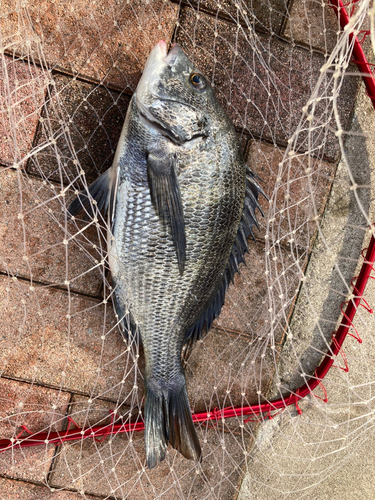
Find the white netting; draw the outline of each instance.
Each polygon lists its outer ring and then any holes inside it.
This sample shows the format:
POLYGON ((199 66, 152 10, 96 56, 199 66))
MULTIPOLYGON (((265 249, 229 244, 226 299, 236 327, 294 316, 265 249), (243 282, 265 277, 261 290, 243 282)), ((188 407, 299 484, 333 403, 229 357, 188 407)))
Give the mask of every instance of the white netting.
MULTIPOLYGON (((1 489, 21 498, 92 498, 235 499, 262 498, 371 498, 372 471, 374 354, 373 317, 360 306, 349 332, 362 339, 362 344, 349 335, 321 387, 302 400, 272 419, 257 415, 220 419, 220 409, 261 404, 294 392, 314 375, 342 319, 340 305, 352 297, 351 279, 358 274, 363 261, 361 251, 370 241, 374 212, 372 179, 375 166, 374 110, 352 58, 353 33, 358 36, 371 63, 375 49, 375 5, 368 0, 347 3, 350 25, 343 31, 330 3, 310 0, 252 0, 143 1, 3 0, 0 6, 1 91, 0 148, 0 438, 16 440, 29 434, 47 433, 38 447, 8 449, 0 454, 1 489), (142 349, 122 337, 112 306, 112 287, 106 255, 107 226, 101 215, 89 220, 68 220, 67 208, 76 193, 111 166, 126 111, 150 50, 161 39, 178 43, 213 84, 217 96, 235 125, 248 163, 261 180, 270 201, 260 200, 265 214, 241 271, 229 289, 222 313, 206 337, 193 347, 185 367, 191 410, 219 415, 215 422, 196 424, 203 451, 203 463, 195 465, 170 448, 165 460, 151 471, 146 468, 143 431, 63 442, 58 447, 48 442, 52 432, 100 426, 142 421, 144 360, 142 349), (362 480, 354 481, 354 463, 362 480)), ((375 304, 374 286, 371 279, 364 295, 371 307, 375 304)))

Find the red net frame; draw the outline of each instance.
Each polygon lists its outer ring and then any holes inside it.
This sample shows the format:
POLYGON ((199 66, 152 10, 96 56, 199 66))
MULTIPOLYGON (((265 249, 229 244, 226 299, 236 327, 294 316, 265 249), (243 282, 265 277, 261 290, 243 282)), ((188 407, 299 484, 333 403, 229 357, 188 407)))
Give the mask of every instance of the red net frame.
MULTIPOLYGON (((369 313, 373 312, 363 297, 366 285, 371 274, 375 260, 375 238, 372 234, 368 248, 362 251, 362 256, 367 251, 358 277, 352 279, 352 294, 350 300, 341 305, 343 317, 338 330, 332 334, 332 342, 325 356, 311 378, 293 393, 286 397, 282 397, 267 403, 240 407, 228 407, 221 409, 216 408, 209 413, 205 412, 192 414, 193 422, 201 423, 236 417, 248 417, 244 422, 256 420, 272 419, 289 406, 294 405, 298 413, 303 413, 297 403, 303 398, 311 394, 325 402, 329 401, 327 393, 322 381, 333 366, 347 372, 349 369, 345 354, 342 347, 347 335, 354 337, 359 343, 363 343, 352 323, 358 308, 361 304, 369 313), (339 354, 342 358, 343 366, 334 365, 335 359, 339 354), (323 393, 323 397, 314 394, 313 391, 319 386, 323 393), (350 327, 354 328, 355 334, 349 332, 350 327)), ((45 432, 33 433, 25 426, 21 426, 21 431, 15 438, 7 439, 0 439, 0 452, 16 448, 23 448, 48 444, 54 444, 59 445, 64 442, 91 438, 100 441, 113 434, 134 432, 144 430, 144 422, 116 423, 112 412, 110 424, 85 428, 80 428, 69 416, 67 429, 59 432, 45 432)), ((353 44, 352 57, 360 72, 369 96, 375 109, 375 78, 361 45, 368 32, 360 32, 363 36, 361 41, 353 33, 349 34, 349 39, 353 44)), ((338 17, 342 30, 349 24, 349 17, 342 0, 329 0, 338 17)))

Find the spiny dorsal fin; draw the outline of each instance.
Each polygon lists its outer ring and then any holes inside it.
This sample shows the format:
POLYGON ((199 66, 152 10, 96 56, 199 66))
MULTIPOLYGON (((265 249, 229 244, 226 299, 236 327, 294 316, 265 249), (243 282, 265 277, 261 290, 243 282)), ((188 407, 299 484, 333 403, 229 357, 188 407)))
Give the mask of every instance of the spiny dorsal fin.
MULTIPOLYGON (((212 298, 203 314, 190 329, 186 336, 186 343, 191 344, 196 340, 202 338, 203 328, 207 333, 215 318, 219 316, 220 312, 225 300, 225 294, 229 284, 233 279, 236 272, 239 272, 239 264, 243 263, 245 254, 249 252, 247 240, 250 236, 254 239, 253 232, 254 225, 259 229, 254 210, 258 209, 264 217, 264 214, 258 202, 259 193, 261 194, 268 200, 266 195, 255 179, 255 175, 248 166, 246 168, 246 185, 244 205, 241 219, 231 253, 226 267, 224 272, 222 281, 217 292, 212 298)), ((189 347, 186 352, 189 352, 189 347)))
POLYGON ((148 180, 152 203, 160 219, 164 226, 169 226, 171 231, 172 239, 176 249, 178 263, 180 274, 183 274, 186 258, 186 242, 184 218, 183 210, 180 191, 175 169, 175 160, 174 156, 165 156, 159 157, 150 153, 147 160, 147 166, 148 180))
POLYGON ((94 200, 99 211, 103 210, 104 214, 109 211, 110 222, 113 221, 117 188, 117 169, 112 166, 112 167, 107 170, 92 183, 89 186, 86 190, 81 191, 68 207, 68 211, 71 217, 77 215, 81 210, 85 210, 90 217, 94 216, 93 204, 94 200))

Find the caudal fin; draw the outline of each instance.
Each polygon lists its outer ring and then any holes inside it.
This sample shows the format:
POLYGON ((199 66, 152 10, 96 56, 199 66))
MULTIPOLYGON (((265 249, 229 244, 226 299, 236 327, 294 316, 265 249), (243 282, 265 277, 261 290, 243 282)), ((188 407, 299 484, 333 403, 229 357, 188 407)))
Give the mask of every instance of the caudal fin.
POLYGON ((165 454, 168 442, 186 458, 198 461, 201 459, 201 449, 198 437, 195 430, 192 418, 186 388, 185 381, 184 378, 178 383, 170 383, 166 386, 165 382, 152 379, 148 381, 144 413, 145 411, 145 440, 147 464, 150 469, 154 467, 165 458, 165 454))

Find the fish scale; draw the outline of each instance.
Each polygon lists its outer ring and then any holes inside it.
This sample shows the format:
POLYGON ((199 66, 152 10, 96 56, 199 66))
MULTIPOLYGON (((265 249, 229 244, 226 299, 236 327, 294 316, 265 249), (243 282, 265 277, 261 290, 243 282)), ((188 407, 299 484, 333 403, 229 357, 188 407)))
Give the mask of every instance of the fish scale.
POLYGON ((204 328, 208 329, 220 312, 228 285, 247 251, 247 239, 252 233, 258 194, 262 191, 244 162, 234 127, 217 101, 212 89, 176 43, 167 56, 165 42, 159 42, 150 55, 136 91, 131 100, 112 167, 98 179, 70 205, 69 212, 73 215, 83 208, 90 209, 90 197, 96 199, 98 209, 107 209, 113 237, 109 238, 108 258, 114 286, 115 306, 124 328, 143 343, 145 358, 145 404, 144 408, 146 461, 150 469, 165 458, 168 442, 186 458, 201 460, 201 448, 192 420, 181 357, 183 346, 202 336, 204 328))
MULTIPOLYGON (((194 186, 203 186, 220 185, 216 175, 215 181, 208 175, 198 171, 194 176, 185 176, 180 185, 184 207, 184 200, 194 210, 191 219, 186 219, 187 247, 187 265, 182 277, 178 276, 175 251, 170 239, 165 238, 166 229, 162 227, 153 210, 144 210, 152 207, 148 185, 142 192, 127 190, 127 209, 123 216, 125 224, 114 226, 115 241, 122 241, 122 245, 117 248, 119 271, 114 276, 120 273, 123 277, 122 283, 127 283, 126 292, 122 291, 122 295, 128 297, 129 306, 137 322, 145 348, 150 357, 148 361, 150 367, 156 366, 156 374, 163 377, 175 369, 174 365, 180 366, 179 358, 175 356, 177 351, 180 355, 184 337, 180 335, 181 325, 175 322, 179 319, 183 329, 188 329, 188 319, 194 319, 192 312, 196 304, 190 305, 188 313, 181 317, 181 309, 191 302, 190 291, 192 281, 197 282, 202 270, 196 264, 197 260, 206 263, 209 252, 214 259, 214 250, 210 241, 206 237, 207 233, 215 235, 221 224, 226 225, 226 219, 218 217, 220 210, 209 210, 201 204, 198 196, 193 196, 195 203, 188 201, 194 191, 194 186), (172 342, 173 350, 165 348, 165 338, 175 333, 177 342, 172 342), (151 240, 159 244, 153 251, 147 251, 151 240), (142 229, 136 224, 141 216, 143 217, 142 229), (143 283, 146 275, 148 279, 147 286, 143 283), (151 348, 147 346, 151 338, 151 348)), ((195 295, 207 296, 216 280, 220 269, 216 266, 207 267, 204 263, 207 279, 201 280, 195 295)), ((218 241, 219 257, 223 250, 218 241)), ((232 245, 227 243, 227 253, 232 245)), ((227 215, 227 207, 222 211, 227 215)), ((116 290, 118 285, 115 277, 116 290)), ((111 265, 113 273, 115 266, 111 265)))

